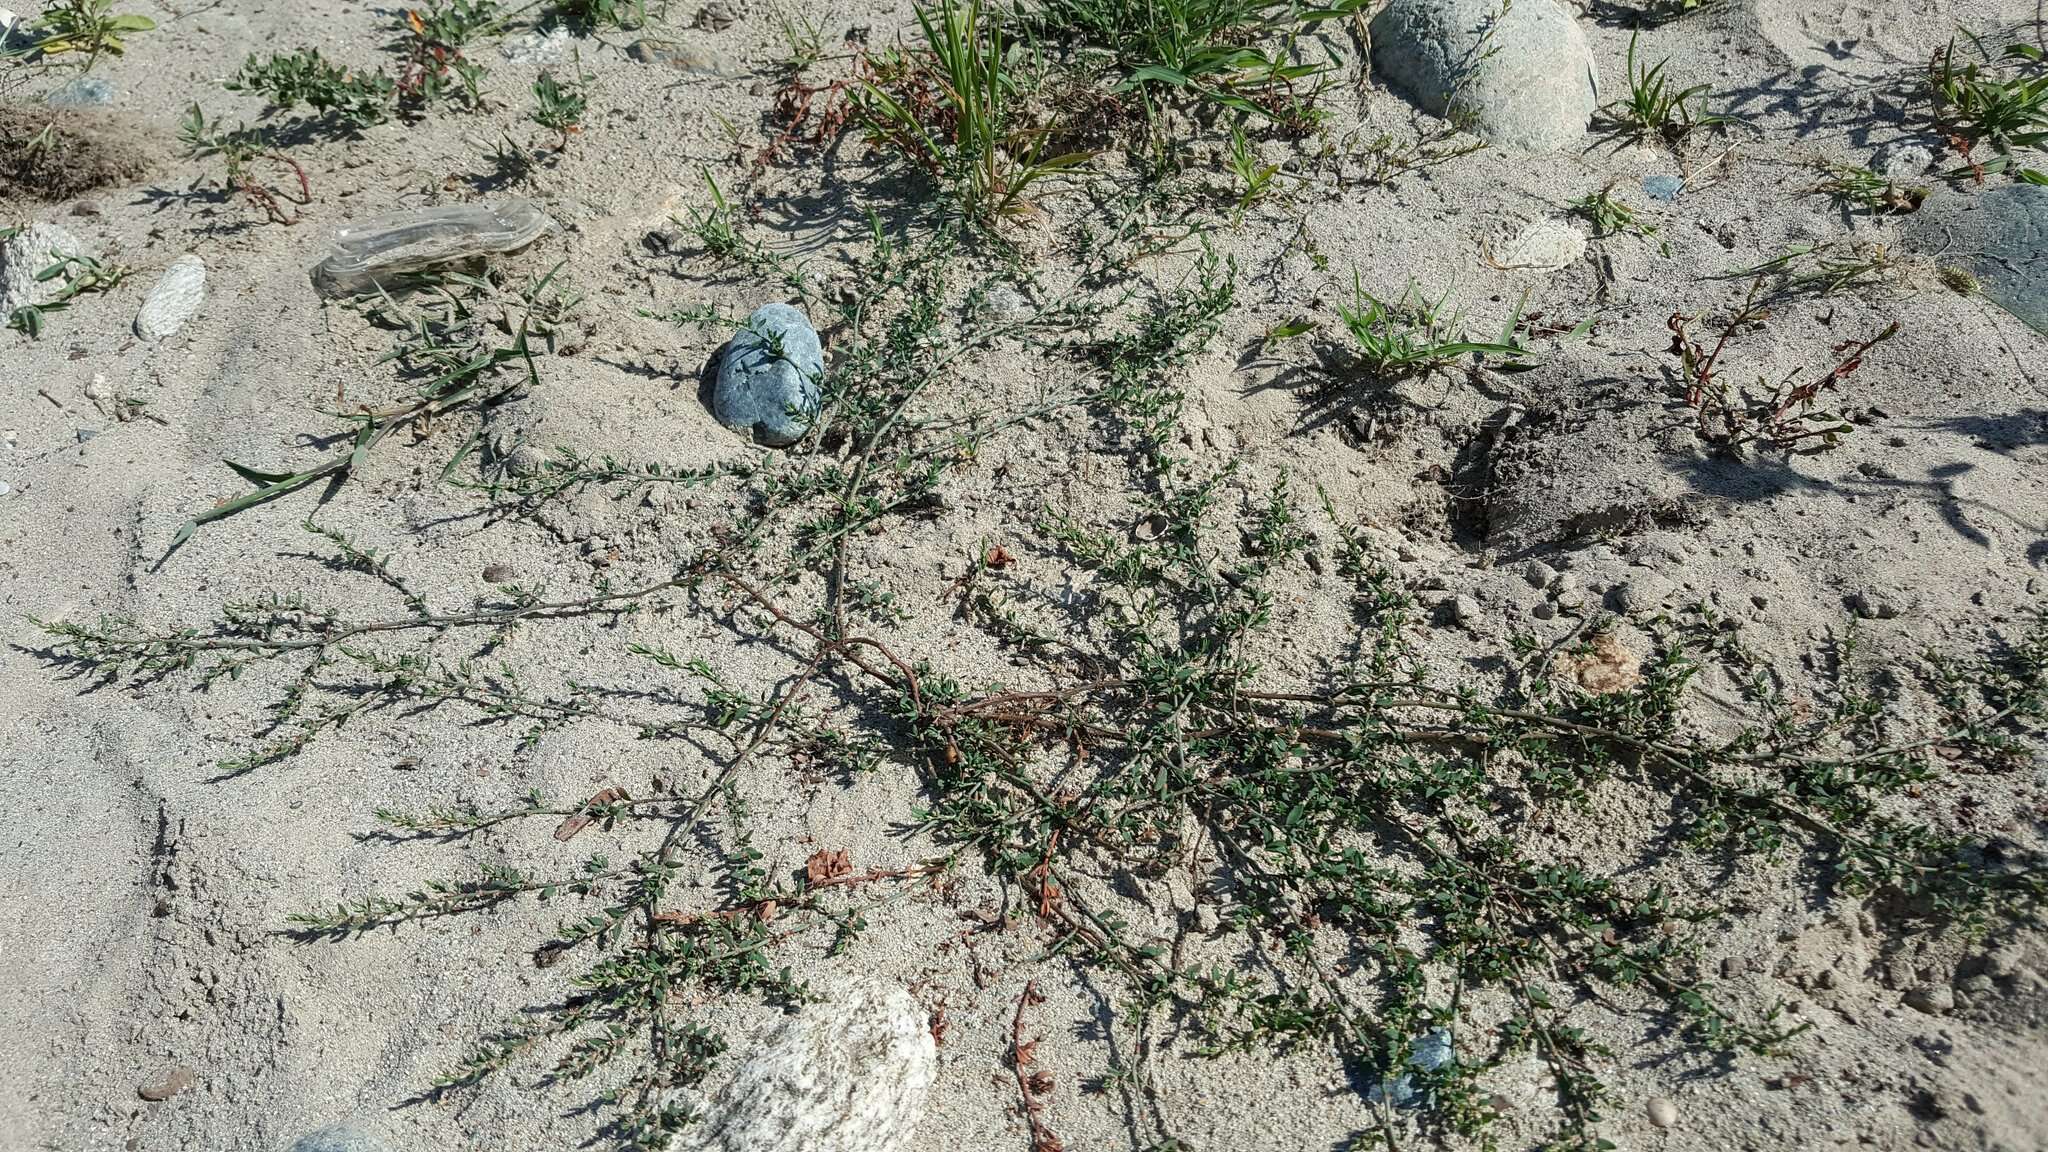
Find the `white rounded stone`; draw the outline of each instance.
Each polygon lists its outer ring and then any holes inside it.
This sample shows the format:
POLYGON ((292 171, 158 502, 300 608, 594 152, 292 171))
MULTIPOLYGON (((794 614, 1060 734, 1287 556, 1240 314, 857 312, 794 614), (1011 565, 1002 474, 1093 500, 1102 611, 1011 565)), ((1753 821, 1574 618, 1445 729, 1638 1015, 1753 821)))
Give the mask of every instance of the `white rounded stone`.
POLYGON ((146 340, 162 340, 176 333, 204 302, 206 270, 203 260, 196 255, 188 254, 172 262, 146 298, 133 324, 137 334, 146 340))

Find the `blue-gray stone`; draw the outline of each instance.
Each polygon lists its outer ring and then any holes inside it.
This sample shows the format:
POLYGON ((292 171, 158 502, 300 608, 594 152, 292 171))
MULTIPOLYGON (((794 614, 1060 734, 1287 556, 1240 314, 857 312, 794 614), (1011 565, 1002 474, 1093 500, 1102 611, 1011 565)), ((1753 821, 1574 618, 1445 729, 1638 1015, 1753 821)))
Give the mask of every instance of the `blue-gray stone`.
MULTIPOLYGON (((1448 1030, 1439 1027, 1432 1029, 1411 1041, 1408 1066, 1426 1072, 1436 1071, 1455 1063, 1455 1055, 1452 1038, 1448 1030)), ((1366 1095, 1369 1102, 1375 1104, 1386 1102, 1396 1107, 1409 1107, 1423 1103, 1423 1094, 1416 1085, 1412 1074, 1404 1073, 1381 1080, 1368 1087, 1366 1095)))
POLYGON ((1965 268, 1976 279, 1979 292, 2043 334, 2048 334, 2048 186, 2017 183, 1993 187, 1973 195, 1951 191, 1932 198, 1909 220, 1907 235, 1914 247, 1945 265, 1965 268))
POLYGON ((106 106, 113 102, 114 88, 110 82, 100 77, 90 76, 81 76, 49 93, 45 98, 46 103, 53 106, 80 107, 106 106))
POLYGON ((1683 189, 1683 180, 1677 176, 1666 174, 1655 174, 1644 177, 1642 184, 1645 193, 1655 199, 1668 202, 1676 199, 1683 189))
POLYGON ((390 1146, 367 1129, 346 1123, 341 1123, 319 1129, 302 1136, 290 1145, 286 1152, 391 1152, 390 1146))
POLYGON ((796 443, 809 428, 819 409, 824 365, 819 336, 800 310, 785 304, 771 303, 755 311, 728 345, 718 371, 713 399, 714 414, 722 424, 739 431, 751 431, 758 442, 775 447, 796 443))

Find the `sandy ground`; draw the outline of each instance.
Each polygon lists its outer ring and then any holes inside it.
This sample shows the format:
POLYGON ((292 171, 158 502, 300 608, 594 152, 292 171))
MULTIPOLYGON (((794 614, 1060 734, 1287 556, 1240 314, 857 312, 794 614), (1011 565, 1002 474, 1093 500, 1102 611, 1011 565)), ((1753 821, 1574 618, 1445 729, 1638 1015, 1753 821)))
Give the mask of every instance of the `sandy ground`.
MULTIPOLYGON (((372 128, 361 141, 295 144, 315 194, 297 227, 270 226, 242 202, 190 190, 218 167, 182 157, 175 120, 195 98, 215 117, 257 119, 260 102, 219 88, 247 53, 313 45, 339 61, 375 63, 390 20, 367 5, 135 2, 161 26, 97 69, 155 158, 149 176, 55 203, 0 200, 0 221, 55 220, 138 270, 113 292, 56 315, 41 340, 0 333, 0 591, 11 642, 0 650, 0 942, 0 1147, 30 1149, 272 1149, 320 1123, 357 1116, 402 1149, 575 1147, 593 1138, 587 1091, 506 1084, 408 1105, 483 1032, 561 990, 525 959, 558 923, 554 910, 526 908, 318 944, 279 934, 286 915, 503 857, 542 869, 569 860, 541 829, 500 829, 455 845, 366 841, 372 809, 707 778, 713 750, 639 740, 602 721, 566 723, 535 740, 449 712, 368 716, 280 764, 229 777, 274 682, 120 691, 50 665, 29 622, 120 614, 172 628, 269 589, 393 614, 398 595, 308 561, 307 514, 383 551, 434 607, 457 611, 485 592, 488 565, 567 593, 660 578, 727 515, 716 501, 590 493, 528 517, 490 516, 434 479, 463 430, 379 451, 365 475, 221 522, 159 564, 178 523, 240 489, 221 458, 265 467, 317 458, 334 398, 389 395, 388 335, 316 294, 305 273, 335 226, 381 212, 471 197, 499 131, 518 133, 534 66, 485 50, 497 110, 372 128), (208 261, 211 297, 183 333, 151 346, 128 327, 157 270, 187 251, 208 261), (195 1084, 161 1103, 137 1095, 182 1066, 195 1084), (110 417, 117 396, 144 400, 151 419, 110 417)), ((1593 140, 1576 155, 1477 154, 1367 187, 1345 157, 1409 114, 1383 89, 1330 96, 1332 157, 1214 239, 1240 266, 1239 305, 1186 375, 1189 452, 1241 464, 1236 483, 1257 494, 1284 472, 1371 531, 1430 605, 1472 596, 1478 616, 1437 634, 1449 667, 1518 631, 1556 631, 1522 565, 1542 558, 1599 599, 1625 583, 1713 605, 1773 664, 1810 668, 1861 602, 1868 661, 2011 635, 2048 581, 2048 337, 1939 284, 1933 257, 1894 248, 1902 266, 1882 285, 1786 302, 1731 355, 1745 378, 1824 366, 1834 344, 1901 326, 1839 393, 1858 427, 1836 452, 1732 460, 1702 451, 1672 401, 1665 317, 1725 308, 1744 283, 1715 277, 1822 238, 1893 242, 1895 220, 1843 215, 1810 188, 1815 156, 1862 163, 1896 144, 1927 143, 1898 92, 1951 30, 2036 19, 2032 4, 1735 0, 1642 39, 1688 83, 1709 82, 1752 126, 1687 152, 1593 140), (1575 319, 1605 301, 1589 338, 1546 342, 1538 369, 1512 378, 1451 371, 1334 404, 1299 384, 1314 362, 1301 350, 1255 353, 1261 332, 1347 298, 1354 271, 1370 289, 1453 288, 1476 330, 1493 331, 1525 291, 1529 309, 1575 319), (1563 270, 1498 269, 1487 256, 1523 225, 1611 184, 1659 231, 1605 239, 1563 270), (1643 176, 1688 178, 1669 205, 1640 194, 1643 176)), ((2002 924, 1984 938, 1895 934, 1855 901, 1823 899, 1781 865, 1759 864, 1726 881, 1745 913, 1727 919, 1710 956, 1755 1003, 1783 999, 1814 1026, 1785 1057, 1718 1068, 1687 1057, 1642 1013, 1597 1011, 1615 1097, 1602 1132, 1620 1148, 2048 1148, 2048 937, 2002 924), (1904 1006, 1910 987, 1974 988, 1945 1016, 1904 1006), (1653 1127, 1642 1102, 1674 1100, 1678 1124, 1653 1127)), ((751 197, 753 226, 830 281, 865 237, 868 206, 901 213, 858 145, 751 175, 781 44, 766 3, 715 33, 670 10, 673 34, 744 63, 753 75, 700 79, 628 61, 618 35, 581 44, 592 109, 571 147, 527 189, 564 227, 510 264, 538 274, 559 260, 590 296, 573 353, 546 358, 545 387, 491 412, 489 434, 692 467, 753 458, 698 402, 696 376, 719 339, 634 313, 710 304, 738 313, 782 293, 759 276, 651 254, 642 237, 709 199, 699 169, 751 197)), ((915 1149, 1026 1147, 1003 1052, 1022 981, 1039 980, 1043 1060, 1065 1081, 1105 1074, 1115 1056, 1098 1023, 1116 995, 1022 929, 959 945, 960 912, 1003 897, 973 877, 948 899, 927 893, 875 913, 857 959, 948 1017, 938 1082, 915 1149)), ((852 553, 905 606, 912 643, 963 676, 1004 661, 933 596, 985 542, 1021 540, 1042 505, 1116 517, 1124 456, 1077 415, 1018 429, 944 484, 944 508, 852 553)), ((1158 1095, 1178 1134, 1202 1149, 1334 1148, 1365 1125, 1366 1109, 1342 1069, 1313 1052, 1163 1063, 1158 1095)), ((901 867, 937 849, 894 832, 919 799, 908 769, 810 780, 784 766, 748 779, 760 847, 786 872, 817 847, 845 847, 862 867, 901 867)), ((773 684, 790 659, 767 644, 735 644, 720 622, 674 612, 615 630, 591 621, 516 632, 498 653, 540 683, 660 684, 617 658, 623 636, 706 656, 737 684, 773 684)), ((2005 775, 1944 782, 1924 797, 1930 816, 2040 844, 2047 782, 2040 760, 2005 775)), ((1345 589, 1305 567, 1287 576, 1270 667, 1303 671, 1345 640, 1345 589)), ((966 360, 949 388, 1020 409, 1069 370, 1008 343, 966 360)), ((1151 1144, 1119 1094, 1066 1094, 1050 1113, 1070 1149, 1151 1144)), ((1074 275, 1059 240, 1088 201, 1054 191, 1023 237, 1053 295, 1074 275)), ((858 24, 881 44, 910 8, 815 8, 827 45, 858 24)), ((1622 75, 1626 30, 1585 21, 1608 84, 1622 75)), ((1017 587, 1056 592, 1068 578, 1055 558, 1029 557, 1017 587)), ((705 1009, 743 1038, 773 1013, 745 1002, 705 1009)), ((1627 812, 1593 812, 1575 832, 1593 845, 1627 812)), ((827 983, 839 966, 812 947, 790 960, 827 983)), ((1185 273, 1185 254, 1143 270, 1164 283, 1185 273)))

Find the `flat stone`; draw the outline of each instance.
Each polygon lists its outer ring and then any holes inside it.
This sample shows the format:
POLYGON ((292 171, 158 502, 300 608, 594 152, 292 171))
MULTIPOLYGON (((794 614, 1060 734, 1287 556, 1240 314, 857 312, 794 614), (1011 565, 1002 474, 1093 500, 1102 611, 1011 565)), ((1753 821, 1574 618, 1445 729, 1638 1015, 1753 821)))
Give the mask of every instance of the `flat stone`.
POLYGON ((1666 174, 1652 174, 1643 178, 1642 185, 1645 194, 1657 200, 1667 202, 1675 200, 1684 189, 1684 181, 1678 176, 1666 174))
POLYGON ((0 319, 22 306, 49 303, 62 287, 63 277, 37 282, 36 275, 67 256, 96 256, 92 246, 61 227, 46 223, 33 223, 0 246, 0 319))
POLYGON ((141 1086, 137 1091, 142 1099, 152 1102, 163 1102, 191 1088, 196 1082, 196 1072, 188 1066, 179 1065, 171 1068, 161 1081, 141 1086))
POLYGON ((322 1128, 300 1137, 289 1146, 286 1152, 392 1152, 390 1146, 369 1130, 352 1124, 342 1123, 322 1128))
POLYGON ((1494 252, 1495 262, 1505 268, 1552 271, 1570 266, 1584 256, 1588 240, 1578 229, 1560 221, 1544 219, 1530 222, 1494 252))
POLYGON ((1908 991, 1903 998, 1906 1005, 1920 1012, 1931 1015, 1944 1015, 1956 1008, 1956 998, 1952 988, 1944 984, 1919 985, 1908 991))
POLYGON ((822 1003, 808 1005, 747 1050, 754 1053, 701 1108, 697 1120, 677 1135, 676 1148, 703 1152, 898 1152, 909 1145, 937 1071, 937 1054, 925 1010, 903 989, 862 984, 822 1003))
POLYGON ((137 335, 146 340, 162 340, 176 333, 199 308, 205 297, 206 269, 203 259, 193 254, 188 254, 173 261, 147 296, 137 315, 134 326, 137 335))
POLYGON ((1537 151, 1569 148, 1582 138, 1598 103, 1598 74, 1587 41, 1571 14, 1555 0, 1517 0, 1510 6, 1495 0, 1395 0, 1370 22, 1373 62, 1383 79, 1426 111, 1460 122, 1491 142, 1537 151))
POLYGON ((662 65, 687 75, 710 78, 736 78, 750 75, 745 65, 729 55, 699 46, 679 42, 642 39, 627 47, 627 55, 637 62, 662 65))
POLYGON ((786 304, 770 303, 755 311, 728 345, 718 371, 713 400, 714 413, 721 423, 738 431, 751 431, 760 443, 784 447, 801 439, 820 407, 823 355, 818 335, 801 311, 786 304))
POLYGON ((2015 183, 1995 186, 1978 193, 1947 191, 1931 197, 1908 220, 1905 237, 1915 248, 1944 265, 1964 268, 1975 278, 1980 293, 2040 332, 2048 335, 2048 186, 2015 183))
MULTIPOLYGON (((1449 1031, 1438 1026, 1411 1040, 1407 1066, 1425 1072, 1437 1071, 1456 1062, 1453 1040, 1449 1031)), ((1366 1097, 1370 1104, 1389 1103, 1396 1107, 1412 1107, 1425 1103, 1425 1094, 1417 1084, 1412 1073, 1402 1072, 1374 1083, 1367 1088, 1366 1097)))

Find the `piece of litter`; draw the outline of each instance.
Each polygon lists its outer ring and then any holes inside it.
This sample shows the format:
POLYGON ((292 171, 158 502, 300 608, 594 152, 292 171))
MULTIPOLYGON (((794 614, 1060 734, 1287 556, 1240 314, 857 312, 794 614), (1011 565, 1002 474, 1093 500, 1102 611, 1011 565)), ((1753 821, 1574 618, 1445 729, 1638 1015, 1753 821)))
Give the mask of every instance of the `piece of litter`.
POLYGON ((379 217, 338 228, 326 255, 311 273, 316 286, 327 295, 351 295, 369 291, 420 269, 480 256, 508 253, 523 248, 554 227, 554 222, 533 202, 517 198, 488 203, 450 204, 379 217))

